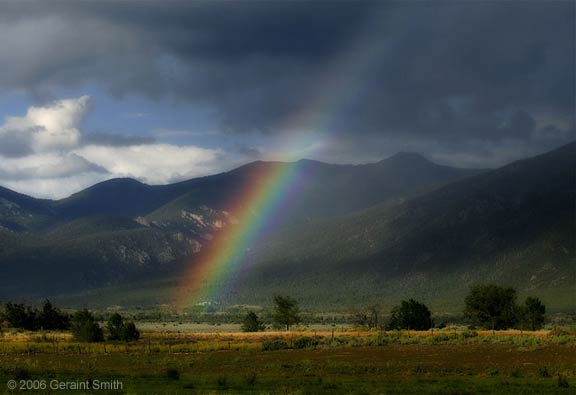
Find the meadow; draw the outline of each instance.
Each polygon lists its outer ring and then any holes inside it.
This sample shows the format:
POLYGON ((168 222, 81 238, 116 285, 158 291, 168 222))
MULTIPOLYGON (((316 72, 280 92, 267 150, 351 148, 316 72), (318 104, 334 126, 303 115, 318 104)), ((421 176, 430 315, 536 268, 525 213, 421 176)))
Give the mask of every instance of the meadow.
POLYGON ((576 332, 568 330, 516 331, 476 331, 453 327, 420 332, 410 331, 377 331, 355 330, 344 327, 319 326, 286 332, 240 333, 232 326, 190 326, 173 323, 159 324, 139 324, 143 335, 138 342, 77 343, 65 332, 30 332, 5 329, 0 336, 0 393, 61 394, 69 393, 130 394, 404 394, 414 393, 453 394, 572 394, 576 384, 576 332), (7 390, 8 380, 31 384, 37 382, 119 381, 123 388, 115 390, 7 390))

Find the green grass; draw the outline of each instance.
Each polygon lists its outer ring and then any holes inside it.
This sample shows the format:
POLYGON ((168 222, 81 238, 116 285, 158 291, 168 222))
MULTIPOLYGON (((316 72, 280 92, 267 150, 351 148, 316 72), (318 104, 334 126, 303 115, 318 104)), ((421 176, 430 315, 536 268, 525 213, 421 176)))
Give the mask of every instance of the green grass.
MULTIPOLYGON (((396 394, 569 394, 576 385, 576 336, 570 333, 557 336, 544 332, 530 333, 514 331, 504 332, 479 332, 477 337, 462 331, 447 330, 439 332, 392 332, 384 334, 369 332, 340 332, 333 337, 330 332, 281 333, 271 332, 250 334, 234 333, 202 333, 144 332, 142 340, 131 344, 118 343, 90 344, 73 342, 67 333, 32 334, 24 332, 6 331, 0 337, 0 384, 12 379, 73 381, 96 380, 120 380, 123 384, 123 391, 91 391, 86 393, 169 394, 396 394), (262 345, 267 341, 284 342, 288 348, 263 352, 262 345), (559 386, 558 375, 568 383, 568 388, 559 386), (301 339, 316 339, 312 343, 301 339)), ((4 386, 0 393, 34 393, 22 391, 9 392, 4 386)), ((70 393, 70 391, 46 391, 47 394, 70 393)))

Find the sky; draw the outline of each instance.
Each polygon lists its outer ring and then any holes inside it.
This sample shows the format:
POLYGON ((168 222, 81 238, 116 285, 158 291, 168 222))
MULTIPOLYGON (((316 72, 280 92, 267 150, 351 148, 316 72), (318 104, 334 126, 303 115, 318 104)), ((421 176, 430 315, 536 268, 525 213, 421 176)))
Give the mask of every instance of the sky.
POLYGON ((438 163, 471 168, 495 167, 558 147, 575 139, 575 3, 571 1, 323 1, 132 1, 128 2, 16 1, 0 1, 0 185, 35 197, 62 198, 98 182, 115 177, 131 177, 150 184, 163 184, 224 171, 254 160, 293 160, 308 158, 334 163, 363 163, 377 161, 401 151, 417 152, 438 163))

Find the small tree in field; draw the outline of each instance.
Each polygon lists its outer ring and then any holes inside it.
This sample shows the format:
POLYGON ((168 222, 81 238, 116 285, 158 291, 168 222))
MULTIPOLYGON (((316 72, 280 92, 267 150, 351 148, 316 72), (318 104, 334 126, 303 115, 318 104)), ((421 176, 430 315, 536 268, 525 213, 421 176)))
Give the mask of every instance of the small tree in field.
POLYGON ((277 324, 281 326, 285 326, 288 331, 290 328, 290 326, 298 324, 301 320, 299 313, 299 309, 298 304, 295 300, 289 297, 275 296, 274 301, 275 307, 274 305, 273 321, 277 324))
POLYGON ((107 325, 107 329, 109 334, 107 339, 113 340, 134 341, 139 339, 140 335, 139 331, 136 328, 135 324, 132 322, 125 323, 123 317, 119 313, 115 313, 109 318, 107 325))
POLYGON ((94 316, 86 308, 75 313, 73 317, 71 326, 73 337, 77 340, 85 342, 99 342, 104 341, 104 337, 102 329, 98 323, 96 322, 94 316))
POLYGON ((124 325, 124 326, 122 330, 122 337, 121 335, 122 340, 129 342, 130 341, 135 341, 139 340, 140 336, 140 333, 133 322, 129 322, 124 325))
POLYGON ((529 329, 534 331, 540 329, 544 326, 545 320, 545 315, 546 309, 544 303, 543 305, 539 298, 529 297, 525 300, 524 306, 520 307, 521 315, 522 327, 528 327, 529 329))
POLYGON ((16 328, 20 328, 28 330, 34 330, 38 329, 38 314, 37 310, 23 304, 10 303, 6 303, 4 309, 3 320, 7 320, 10 326, 16 328))
POLYGON ((118 313, 114 313, 109 319, 107 325, 108 335, 108 339, 113 340, 121 340, 124 324, 123 317, 118 313))
POLYGON ((477 285, 472 287, 468 295, 465 299, 465 308, 464 315, 477 325, 489 329, 495 330, 506 329, 514 326, 517 321, 516 292, 513 288, 505 288, 494 285, 477 285))
POLYGON ((429 308, 424 304, 412 299, 400 302, 401 304, 393 308, 388 326, 389 329, 427 330, 431 328, 433 324, 429 308))
POLYGON ((379 309, 377 305, 371 305, 365 309, 358 311, 354 312, 353 316, 355 324, 363 327, 367 327, 370 329, 377 328, 379 324, 379 309))
POLYGON ((255 312, 251 311, 244 317, 242 324, 242 328, 241 326, 243 332, 257 332, 265 330, 265 324, 260 320, 255 312))
POLYGON ((54 307, 49 300, 46 300, 43 305, 42 308, 38 314, 38 325, 42 328, 48 330, 64 330, 70 328, 70 316, 59 309, 54 307))

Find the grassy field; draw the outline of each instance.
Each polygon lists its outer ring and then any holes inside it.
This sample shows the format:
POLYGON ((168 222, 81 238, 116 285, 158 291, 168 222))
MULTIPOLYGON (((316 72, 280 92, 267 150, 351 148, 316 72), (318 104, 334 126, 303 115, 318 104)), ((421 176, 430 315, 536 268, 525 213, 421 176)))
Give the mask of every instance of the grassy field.
POLYGON ((176 331, 168 325, 140 325, 144 332, 141 340, 135 343, 78 343, 73 341, 68 333, 36 333, 5 330, 0 336, 0 393, 20 393, 179 394, 407 394, 412 393, 457 394, 573 394, 576 387, 576 335, 568 332, 472 331, 452 328, 423 332, 390 332, 346 331, 343 327, 332 330, 313 328, 302 331, 253 333, 195 331, 185 326, 176 331), (49 390, 54 383, 83 382, 87 380, 107 383, 116 380, 122 383, 122 390, 49 390), (45 381, 48 390, 7 390, 7 380, 17 380, 17 384, 30 385, 45 381))

